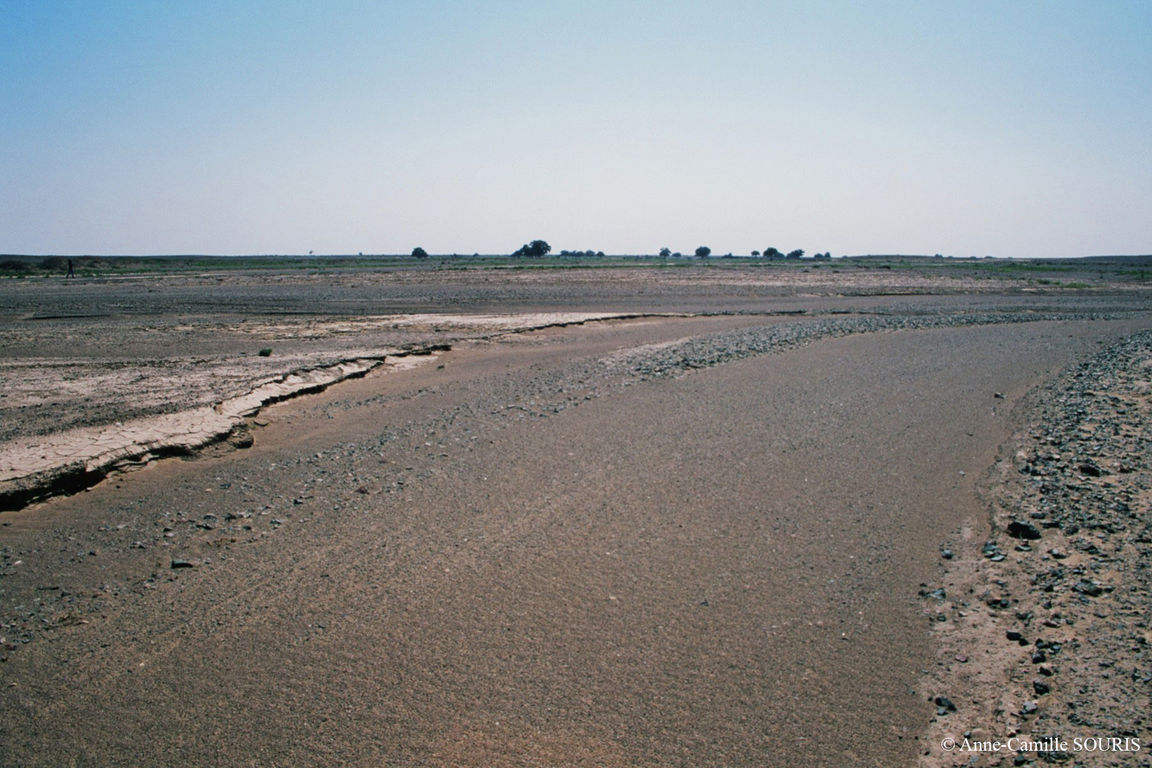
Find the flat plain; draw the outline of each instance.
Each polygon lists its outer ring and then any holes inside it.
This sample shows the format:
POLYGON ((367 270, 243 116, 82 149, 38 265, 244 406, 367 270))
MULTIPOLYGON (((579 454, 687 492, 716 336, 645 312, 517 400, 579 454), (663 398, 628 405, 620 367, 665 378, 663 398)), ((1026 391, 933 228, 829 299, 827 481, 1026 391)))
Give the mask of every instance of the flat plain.
POLYGON ((0 482, 22 484, 0 516, 0 765, 14 765, 791 766, 1011 764, 1015 755, 943 752, 939 741, 971 732, 1009 736, 1043 728, 1152 741, 1145 708, 1152 671, 1147 644, 1150 456, 1148 433, 1152 286, 1135 265, 956 263, 898 259, 796 264, 616 262, 493 263, 453 259, 347 268, 305 266, 113 272, 0 280, 0 482), (259 400, 205 441, 123 449, 84 472, 57 473, 95 441, 246 397, 319 370, 343 373, 259 400), (1106 421, 1125 442, 1072 444, 1073 436, 1106 421), (1108 525, 1094 527, 1093 482, 1111 492, 1108 525), (1089 423, 1063 406, 1103 393, 1089 423), (1010 521, 1030 523, 1040 540, 1006 535, 1010 521), (1080 700, 1116 700, 1085 722, 1080 700), (1104 384, 1072 380, 1076 371, 1106 371, 1104 384), (1110 636, 1108 666, 1097 669, 1096 646, 1110 636), (1017 696, 1040 675, 1049 690, 1017 696), (1057 491, 1037 480, 1068 471, 1057 491))

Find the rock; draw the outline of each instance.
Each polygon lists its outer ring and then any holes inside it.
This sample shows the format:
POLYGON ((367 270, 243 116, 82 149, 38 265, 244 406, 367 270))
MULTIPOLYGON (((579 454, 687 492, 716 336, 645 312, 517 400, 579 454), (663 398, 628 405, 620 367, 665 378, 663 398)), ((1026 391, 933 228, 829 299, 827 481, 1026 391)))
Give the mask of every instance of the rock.
POLYGON ((1043 680, 1037 679, 1033 679, 1033 686, 1034 690, 1037 695, 1044 695, 1050 693, 1051 687, 1049 683, 1043 680))
POLYGON ((170 565, 172 569, 190 568, 195 567, 194 563, 188 560, 180 559, 172 559, 170 565))
POLYGON ((949 549, 942 549, 940 554, 943 559, 950 560, 954 557, 953 551, 949 549))
POLYGON ((1103 474, 1103 470, 1098 466, 1091 462, 1084 462, 1079 464, 1077 468, 1083 475, 1093 477, 1099 477, 1103 474))
POLYGON ((1033 701, 1025 701, 1023 705, 1021 710, 1021 714, 1026 716, 1034 714, 1038 709, 1038 704, 1033 701))
POLYGON ((1073 586, 1074 590, 1087 596, 1093 597, 1097 597, 1104 592, 1104 588, 1100 585, 1093 581, 1088 579, 1082 579, 1073 586))
POLYGON ((1018 631, 1013 630, 1009 630, 1006 632, 1006 636, 1009 641, 1017 642, 1023 645, 1027 643, 1022 634, 1018 631))
POLYGON ((1041 538, 1041 533, 1032 523, 1016 520, 1014 520, 1008 524, 1006 531, 1009 535, 1017 539, 1034 540, 1041 538))
POLYGON ((938 695, 934 698, 934 702, 937 707, 937 715, 944 715, 957 711, 956 706, 946 696, 938 695))

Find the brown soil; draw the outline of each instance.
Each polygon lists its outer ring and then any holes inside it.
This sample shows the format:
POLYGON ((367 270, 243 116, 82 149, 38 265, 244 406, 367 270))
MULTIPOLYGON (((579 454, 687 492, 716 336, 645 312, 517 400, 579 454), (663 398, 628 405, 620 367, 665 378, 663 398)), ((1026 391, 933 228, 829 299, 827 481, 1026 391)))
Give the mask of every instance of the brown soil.
MULTIPOLYGON (((1104 346, 1152 325, 1139 300, 1008 296, 891 298, 862 307, 854 297, 778 301, 744 286, 753 305, 738 315, 620 319, 509 335, 455 333, 435 364, 368 375, 263 409, 247 422, 254 442, 119 474, 85 492, 0 515, 0 765, 283 765, 912 765, 923 753, 941 683, 927 674, 948 644, 926 619, 922 588, 946 578, 940 551, 968 531, 979 544, 989 536, 987 473, 1045 385, 1104 346)), ((699 293, 676 307, 677 286, 660 284, 658 303, 636 299, 632 312, 699 310, 699 293)), ((566 283, 572 311, 598 304, 577 301, 581 286, 566 283)))

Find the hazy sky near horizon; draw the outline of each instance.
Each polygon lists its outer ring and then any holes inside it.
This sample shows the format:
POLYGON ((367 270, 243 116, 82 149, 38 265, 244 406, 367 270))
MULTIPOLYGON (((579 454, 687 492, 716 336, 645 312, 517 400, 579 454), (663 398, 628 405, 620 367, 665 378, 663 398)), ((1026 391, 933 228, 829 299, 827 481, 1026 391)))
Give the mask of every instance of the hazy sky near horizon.
POLYGON ((420 245, 432 253, 504 253, 539 237, 560 248, 649 254, 664 246, 688 253, 702 243, 721 253, 760 249, 1026 257, 1152 252, 1152 0, 943 1, 519 0, 390 2, 261 0, 0 0, 0 252, 45 254, 276 253, 398 253, 420 245))

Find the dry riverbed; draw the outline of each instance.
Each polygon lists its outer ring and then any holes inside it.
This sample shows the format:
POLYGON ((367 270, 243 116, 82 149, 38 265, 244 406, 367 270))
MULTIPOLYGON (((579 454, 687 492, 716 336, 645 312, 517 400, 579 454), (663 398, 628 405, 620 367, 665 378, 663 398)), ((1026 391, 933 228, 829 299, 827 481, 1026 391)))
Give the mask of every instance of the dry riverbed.
POLYGON ((34 476, 39 456, 14 451, 65 439, 103 456, 100 435, 196 412, 222 419, 216 437, 187 444, 183 461, 149 461, 161 451, 138 436, 86 489, 0 513, 0 765, 114 764, 573 765, 850 765, 1145 764, 1149 745, 1149 311, 1140 291, 1046 292, 1009 280, 963 283, 855 272, 851 280, 702 270, 493 272, 466 275, 240 276, 140 283, 5 286, 3 443, 8 479, 34 476), (1139 739, 1142 752, 944 749, 1014 737, 1139 739))

